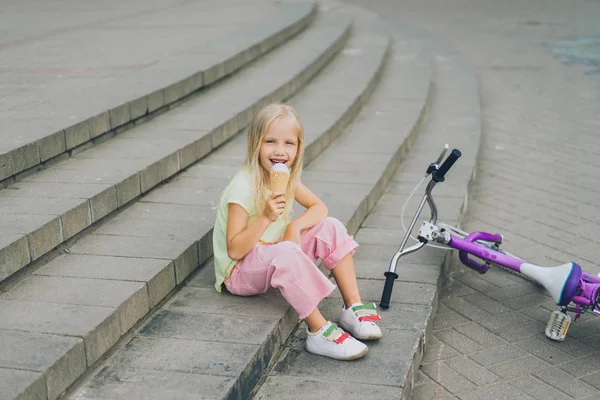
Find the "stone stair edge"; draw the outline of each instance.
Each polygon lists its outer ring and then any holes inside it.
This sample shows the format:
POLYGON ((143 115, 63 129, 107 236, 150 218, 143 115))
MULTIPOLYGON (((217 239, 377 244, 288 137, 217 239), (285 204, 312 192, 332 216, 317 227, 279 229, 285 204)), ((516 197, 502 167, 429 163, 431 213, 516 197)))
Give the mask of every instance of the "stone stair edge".
POLYGON ((0 248, 0 257, 5 259, 4 271, 0 268, 0 285, 4 286, 4 280, 10 280, 13 275, 37 260, 42 258, 70 239, 76 239, 79 234, 142 195, 148 192, 157 185, 171 178, 211 153, 249 123, 252 113, 262 106, 276 99, 287 98, 292 95, 304 84, 311 80, 339 51, 343 47, 351 32, 351 21, 349 20, 339 35, 325 50, 300 72, 279 87, 219 126, 191 143, 115 184, 111 184, 77 206, 59 214, 51 221, 46 223, 32 232, 22 235, 0 248), (45 247, 34 254, 30 253, 38 241, 45 247), (49 230, 51 238, 46 238, 49 230))
MULTIPOLYGON (((79 147, 85 147, 102 141, 104 136, 123 131, 135 124, 139 123, 176 105, 191 94, 227 76, 273 49, 302 31, 314 20, 318 12, 318 3, 305 1, 283 2, 278 12, 278 18, 267 16, 266 20, 290 22, 288 24, 274 29, 261 37, 243 36, 255 40, 244 49, 222 54, 220 59, 198 71, 146 93, 106 110, 101 111, 72 125, 67 126, 36 140, 0 154, 0 160, 4 160, 5 167, 0 171, 0 186, 5 187, 17 180, 68 156, 74 151, 80 151, 79 147), (291 11, 300 13, 294 18, 281 18, 291 11)), ((257 24, 251 28, 241 28, 230 35, 234 37, 250 30, 264 30, 264 24, 257 24)), ((143 71, 144 75, 152 74, 152 67, 143 71)), ((215 47, 216 43, 206 45, 215 47)))

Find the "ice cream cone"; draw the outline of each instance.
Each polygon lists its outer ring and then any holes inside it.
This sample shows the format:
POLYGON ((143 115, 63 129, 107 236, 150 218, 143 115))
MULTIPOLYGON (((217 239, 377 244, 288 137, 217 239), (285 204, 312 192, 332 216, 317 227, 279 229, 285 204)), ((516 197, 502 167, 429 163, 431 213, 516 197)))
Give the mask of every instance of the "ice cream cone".
POLYGON ((271 188, 272 192, 285 193, 286 191, 290 176, 289 170, 285 164, 281 163, 276 163, 271 169, 270 174, 270 178, 271 188))

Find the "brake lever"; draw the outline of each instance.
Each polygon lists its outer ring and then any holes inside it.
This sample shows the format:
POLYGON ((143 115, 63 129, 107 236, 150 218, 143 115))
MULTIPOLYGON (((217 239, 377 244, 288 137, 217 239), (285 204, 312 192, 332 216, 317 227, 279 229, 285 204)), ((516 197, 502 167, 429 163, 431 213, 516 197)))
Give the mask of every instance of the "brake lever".
POLYGON ((445 143, 444 148, 441 153, 437 160, 431 163, 427 169, 425 177, 429 176, 433 172, 438 169, 440 164, 444 158, 449 148, 449 144, 445 143))

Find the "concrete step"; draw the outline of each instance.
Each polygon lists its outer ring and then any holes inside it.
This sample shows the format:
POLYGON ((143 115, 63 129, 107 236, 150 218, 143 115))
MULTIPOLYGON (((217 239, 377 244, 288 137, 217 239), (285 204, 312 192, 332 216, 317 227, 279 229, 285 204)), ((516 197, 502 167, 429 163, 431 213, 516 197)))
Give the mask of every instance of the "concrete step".
POLYGON ((253 113, 268 102, 286 99, 309 81, 343 46, 349 34, 351 21, 345 15, 329 12, 323 14, 301 35, 225 80, 204 90, 197 96, 166 114, 74 156, 47 169, 30 176, 0 192, 0 282, 46 254, 66 241, 211 152, 248 124, 253 113))
MULTIPOLYGON (((209 261, 204 267, 119 349, 104 363, 98 365, 98 371, 66 397, 73 398, 108 398, 124 396, 137 398, 247 398, 274 355, 297 323, 297 318, 279 295, 274 293, 247 299, 217 293, 214 289, 214 268, 209 261)), ((341 161, 340 152, 344 150, 339 143, 348 135, 357 135, 352 128, 343 132, 342 136, 334 138, 360 108, 377 82, 388 51, 389 37, 380 30, 378 20, 357 16, 352 35, 346 48, 311 84, 289 101, 298 111, 310 135, 309 148, 332 142, 322 154, 307 160, 306 173, 316 173, 331 159, 341 161), (329 138, 319 140, 317 134, 329 138)), ((351 188, 357 190, 350 197, 338 192, 348 185, 331 183, 312 178, 306 181, 322 197, 330 200, 330 210, 342 219, 348 219, 348 226, 357 226, 368 209, 369 197, 382 188, 386 168, 383 162, 365 166, 376 180, 351 188)), ((232 163, 239 164, 243 161, 244 137, 240 136, 178 177, 192 192, 207 185, 197 178, 210 173, 229 174, 232 163)), ((147 196, 152 200, 190 204, 193 200, 182 191, 175 198, 170 185, 147 196)), ((202 228, 209 236, 212 224, 210 220, 202 228)), ((382 156, 393 157, 391 146, 382 156)), ((143 203, 149 208, 157 204, 143 203)), ((396 149, 402 140, 397 138, 396 149)), ((350 151, 352 140, 346 146, 350 151)), ((213 193, 214 202, 219 193, 213 193)))
MULTIPOLYGON (((243 161, 243 136, 239 135, 165 184, 102 223, 95 232, 84 237, 62 254, 10 288, 0 298, 0 336, 16 350, 7 354, 0 364, 10 368, 14 381, 12 399, 27 391, 38 390, 53 399, 96 363, 101 365, 102 358, 141 319, 153 309, 200 264, 212 255, 211 235, 214 218, 214 205, 232 170, 243 161), (24 375, 14 368, 28 371, 24 375)), ((301 92, 290 100, 303 118, 307 132, 307 164, 318 155, 315 145, 324 149, 353 117, 378 81, 386 58, 389 44, 387 35, 370 31, 375 28, 366 21, 360 21, 347 47, 301 92)), ((279 69, 261 67, 258 63, 247 70, 265 75, 248 75, 237 83, 237 97, 247 95, 238 88, 246 82, 269 88, 294 73, 292 68, 306 63, 301 61, 317 49, 345 42, 351 17, 340 10, 330 10, 318 19, 307 32, 277 51, 284 58, 276 58, 275 54, 266 56, 264 62, 278 61, 279 69), (310 47, 311 51, 299 48, 300 43, 310 47)), ((249 382, 207 377, 206 382, 218 382, 231 391, 243 389, 249 382)), ((327 62, 321 52, 319 65, 310 73, 303 73, 304 81, 295 81, 299 90, 327 62)), ((192 106, 180 119, 165 116, 165 121, 175 124, 178 120, 191 123, 198 112, 192 106)), ((199 282, 206 288, 214 286, 214 271, 209 267, 201 270, 209 276, 199 282)), ((237 98, 230 94, 229 112, 237 115, 242 111, 233 109, 237 98)), ((211 288, 204 291, 218 302, 223 298, 211 288)), ((208 109, 216 113, 227 106, 219 102, 219 108, 208 109)), ((280 316, 271 319, 269 327, 278 323, 280 316)), ((260 345, 248 345, 246 349, 257 350, 260 345)), ((258 100, 273 101, 285 96, 258 100)))
MULTIPOLYGON (((460 149, 464 154, 446 176, 446 182, 434 188, 434 197, 439 207, 439 221, 455 224, 459 223, 466 201, 469 185, 475 169, 481 130, 480 109, 476 79, 469 65, 460 54, 439 39, 409 27, 390 25, 395 44, 391 58, 406 59, 413 51, 406 53, 405 48, 431 51, 434 69, 431 93, 425 117, 408 155, 402 162, 385 193, 358 230, 356 238, 360 246, 355 256, 357 275, 363 301, 379 303, 384 285, 384 274, 404 235, 400 222, 402 205, 422 177, 430 162, 435 160, 445 143, 460 149)), ((369 344, 369 353, 362 359, 341 366, 338 361, 323 359, 304 351, 306 333, 303 327, 296 330, 285 345, 282 353, 254 398, 259 399, 279 398, 310 399, 327 397, 355 399, 373 398, 384 399, 411 399, 415 379, 424 351, 430 343, 432 318, 437 308, 438 290, 444 279, 443 275, 454 258, 445 250, 426 248, 402 258, 396 271, 400 275, 395 285, 391 304, 389 310, 381 310, 383 339, 369 344)), ((363 111, 364 119, 360 117, 366 133, 378 130, 393 132, 397 126, 398 110, 406 110, 405 100, 401 101, 393 87, 388 87, 387 83, 401 80, 402 72, 391 67, 389 73, 383 79, 383 87, 363 111), (382 109, 397 112, 377 114, 382 109)), ((327 318, 338 321, 341 298, 324 300, 324 313, 327 318)), ((405 217, 412 217, 424 192, 426 181, 408 204, 405 217)), ((429 219, 429 212, 424 212, 421 219, 429 219)), ((387 143, 380 139, 374 143, 387 143)))
POLYGON ((154 9, 143 4, 138 5, 140 9, 149 8, 140 14, 138 9, 128 14, 126 8, 132 6, 131 1, 120 9, 126 15, 110 15, 111 8, 104 10, 107 15, 95 13, 76 15, 82 24, 76 27, 66 27, 52 32, 2 44, 5 72, 15 74, 15 80, 21 85, 5 87, 13 106, 0 114, 3 130, 0 148, 0 184, 5 186, 36 170, 42 169, 100 141, 174 105, 186 96, 219 80, 263 55, 303 30, 311 23, 316 14, 316 3, 292 2, 276 5, 263 2, 252 7, 234 0, 225 0, 219 5, 200 4, 192 1, 185 4, 165 4, 163 9, 154 9), (177 20, 178 28, 173 30, 169 40, 154 29, 158 25, 171 23, 177 20), (248 16, 245 23, 234 17, 237 13, 248 16), (97 21, 85 21, 82 16, 96 15, 97 21), (148 46, 148 38, 143 35, 152 36, 152 46, 148 46), (69 51, 78 56, 68 58, 69 51), (109 65, 119 59, 120 65, 109 65), (214 21, 222 21, 221 25, 215 26, 214 21), (40 52, 42 45, 47 45, 47 49, 40 52), (53 37, 61 34, 60 41, 53 37), (41 59, 44 67, 37 66, 41 59))

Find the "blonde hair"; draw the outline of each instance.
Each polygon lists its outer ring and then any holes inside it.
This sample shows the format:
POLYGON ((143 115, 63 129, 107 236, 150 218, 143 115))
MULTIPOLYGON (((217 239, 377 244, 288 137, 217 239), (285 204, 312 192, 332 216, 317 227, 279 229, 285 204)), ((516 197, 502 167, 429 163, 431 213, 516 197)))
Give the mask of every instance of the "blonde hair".
POLYGON ((254 180, 253 193, 256 209, 260 214, 266 205, 267 195, 266 188, 266 173, 262 167, 259 158, 261 145, 268 130, 272 123, 279 120, 288 119, 294 122, 297 126, 298 138, 298 149, 296 157, 290 167, 291 174, 285 195, 286 205, 282 215, 287 219, 291 216, 293 206, 295 189, 300 181, 302 171, 304 152, 304 131, 303 126, 297 113, 293 107, 279 103, 275 103, 266 106, 259 110, 254 116, 248 129, 247 150, 247 154, 245 166, 254 180))

